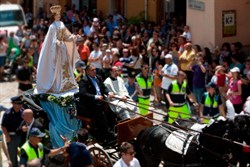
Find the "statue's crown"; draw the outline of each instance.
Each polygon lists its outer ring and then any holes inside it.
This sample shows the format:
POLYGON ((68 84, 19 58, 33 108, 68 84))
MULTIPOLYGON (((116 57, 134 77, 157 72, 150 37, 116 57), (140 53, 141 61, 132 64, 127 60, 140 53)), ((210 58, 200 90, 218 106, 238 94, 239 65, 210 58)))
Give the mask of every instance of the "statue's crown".
POLYGON ((61 8, 61 6, 59 5, 53 5, 55 6, 51 6, 50 9, 51 13, 53 13, 60 14, 61 8))

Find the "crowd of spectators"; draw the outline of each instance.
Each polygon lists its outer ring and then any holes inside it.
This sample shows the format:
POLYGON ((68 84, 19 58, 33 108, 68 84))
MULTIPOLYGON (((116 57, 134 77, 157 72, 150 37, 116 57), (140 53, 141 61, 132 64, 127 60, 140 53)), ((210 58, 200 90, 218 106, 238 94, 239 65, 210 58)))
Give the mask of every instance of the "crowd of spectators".
MULTIPOLYGON (((109 75, 109 69, 113 66, 118 66, 121 71, 120 74, 126 82, 129 74, 132 70, 139 74, 143 63, 149 64, 150 72, 154 75, 155 81, 154 90, 158 93, 154 93, 156 105, 161 105, 161 101, 166 101, 165 94, 169 83, 165 80, 174 80, 177 74, 173 74, 172 78, 166 77, 161 69, 166 64, 165 55, 171 54, 173 62, 178 68, 174 73, 180 70, 186 72, 188 85, 190 89, 195 95, 197 101, 201 103, 201 96, 206 91, 205 86, 211 81, 216 83, 222 96, 224 102, 228 99, 227 95, 228 85, 232 77, 230 70, 237 66, 240 70, 238 77, 242 90, 240 94, 243 103, 249 95, 248 91, 243 91, 249 89, 250 69, 250 61, 242 50, 242 43, 238 42, 230 43, 226 42, 220 47, 218 46, 212 49, 198 44, 192 44, 192 36, 196 36, 194 31, 191 35, 190 27, 181 21, 175 14, 171 14, 167 17, 162 19, 160 23, 142 21, 138 21, 138 24, 128 24, 129 21, 116 11, 106 17, 100 10, 90 14, 86 7, 80 10, 76 10, 74 5, 71 7, 65 5, 62 15, 62 20, 67 28, 74 34, 82 36, 77 40, 77 48, 80 55, 80 59, 86 64, 91 64, 95 66, 98 74, 102 76, 104 81, 109 75)), ((27 26, 20 26, 15 35, 13 32, 1 32, 0 43, 0 80, 3 82, 7 74, 10 80, 15 74, 19 85, 18 89, 20 94, 24 91, 30 89, 35 80, 36 69, 43 41, 51 21, 42 8, 41 8, 36 18, 32 18, 32 12, 25 12, 30 22, 27 26), (9 70, 6 75, 6 69, 9 70)))

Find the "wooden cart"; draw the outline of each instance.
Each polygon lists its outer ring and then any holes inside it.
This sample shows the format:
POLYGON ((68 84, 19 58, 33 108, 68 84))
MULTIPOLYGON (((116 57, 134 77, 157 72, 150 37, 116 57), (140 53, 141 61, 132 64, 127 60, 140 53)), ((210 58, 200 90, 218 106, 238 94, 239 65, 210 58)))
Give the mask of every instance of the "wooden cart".
MULTIPOLYGON (((127 141, 128 142, 134 140, 136 140, 137 135, 144 129, 153 126, 153 122, 151 121, 153 118, 153 113, 150 113, 144 116, 138 116, 134 118, 118 123, 115 127, 115 129, 117 133, 117 138, 115 142, 112 142, 108 145, 103 146, 98 144, 98 140, 93 142, 89 145, 89 150, 92 156, 93 156, 94 166, 97 167, 112 167, 114 162, 119 159, 118 152, 119 145, 123 142, 127 141)), ((78 115, 78 119, 82 120, 86 127, 87 128, 91 128, 91 125, 93 120, 85 117, 79 117, 78 115)))

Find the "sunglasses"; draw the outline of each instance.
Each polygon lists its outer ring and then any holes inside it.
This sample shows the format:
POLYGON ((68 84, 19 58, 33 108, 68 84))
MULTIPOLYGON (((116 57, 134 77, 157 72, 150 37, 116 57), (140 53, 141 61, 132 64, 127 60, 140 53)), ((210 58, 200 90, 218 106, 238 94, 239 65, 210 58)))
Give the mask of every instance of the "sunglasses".
POLYGON ((136 154, 136 152, 127 152, 127 154, 131 155, 131 156, 136 154))

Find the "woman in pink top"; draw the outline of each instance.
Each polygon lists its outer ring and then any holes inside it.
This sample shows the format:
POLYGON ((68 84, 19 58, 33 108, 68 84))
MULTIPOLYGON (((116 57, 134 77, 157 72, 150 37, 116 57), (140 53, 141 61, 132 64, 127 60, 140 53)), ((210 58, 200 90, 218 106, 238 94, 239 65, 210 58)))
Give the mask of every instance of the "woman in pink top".
POLYGON ((229 99, 233 105, 236 113, 239 114, 242 110, 242 104, 243 104, 241 96, 242 94, 242 83, 240 77, 240 69, 237 67, 235 67, 230 70, 231 74, 232 72, 232 77, 229 82, 229 88, 227 92, 227 95, 229 99))

